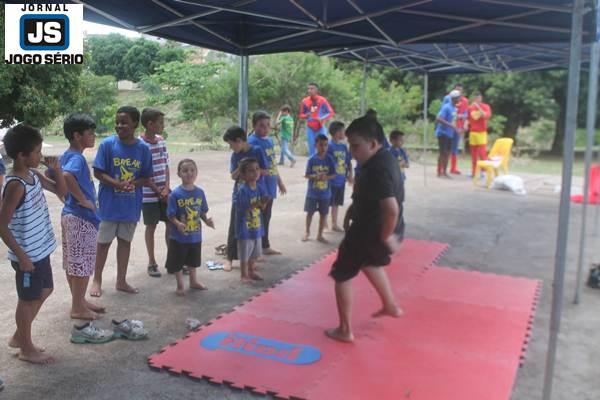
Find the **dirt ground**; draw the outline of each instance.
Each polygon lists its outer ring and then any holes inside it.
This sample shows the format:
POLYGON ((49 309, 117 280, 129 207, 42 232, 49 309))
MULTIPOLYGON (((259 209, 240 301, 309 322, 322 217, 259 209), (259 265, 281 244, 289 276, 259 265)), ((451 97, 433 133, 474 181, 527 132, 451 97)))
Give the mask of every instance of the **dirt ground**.
MULTIPOLYGON (((141 291, 136 296, 114 291, 116 265, 113 245, 105 271, 105 293, 101 300, 109 312, 98 324, 109 328, 111 318, 142 319, 151 334, 149 340, 138 342, 116 341, 101 345, 75 345, 68 342, 72 322, 69 318, 70 294, 61 267, 62 254, 59 248, 53 255, 55 291, 42 309, 33 329, 34 340, 58 359, 54 366, 34 366, 18 361, 14 356, 16 352, 5 345, 0 354, 0 375, 7 386, 0 394, 1 399, 22 399, 43 397, 47 399, 198 399, 248 399, 258 397, 248 392, 151 371, 146 364, 146 357, 186 334, 185 319, 191 317, 206 322, 225 312, 335 248, 341 238, 341 234, 327 233, 332 245, 300 241, 304 223, 303 203, 306 186, 303 176, 305 159, 301 158, 296 168, 282 167, 281 172, 288 189, 288 195, 275 200, 271 245, 282 251, 284 255, 268 257, 261 269, 266 281, 251 287, 239 284, 239 269, 231 272, 201 270, 198 275, 210 290, 190 293, 184 298, 176 297, 174 277, 150 278, 146 273, 147 259, 143 236, 143 227, 139 226, 133 243, 128 278, 141 291)), ((426 186, 422 166, 415 162, 407 175, 405 213, 408 237, 449 243, 450 247, 438 264, 458 268, 539 279, 543 281, 543 289, 525 362, 518 372, 512 400, 541 400, 547 347, 559 199, 553 188, 561 181, 558 176, 524 176, 529 194, 525 196, 473 187, 465 175, 449 181, 434 178, 434 168, 428 167, 426 186)), ((581 205, 572 205, 564 309, 554 384, 554 399, 585 400, 597 399, 600 388, 597 371, 600 349, 596 341, 600 326, 600 292, 585 288, 581 305, 572 305, 581 213, 581 205)), ((217 230, 204 229, 203 261, 215 260, 214 247, 225 242, 232 184, 227 172, 229 152, 196 152, 173 155, 172 165, 185 156, 194 158, 199 166, 198 183, 205 191, 217 230)), ((0 245, 0 292, 4 293, 1 310, 0 341, 6 344, 14 329, 14 311, 17 300, 12 269, 6 259, 4 246, 0 245)), ((55 230, 58 235, 61 203, 52 195, 47 195, 55 230)), ((598 238, 589 229, 587 266, 597 259, 598 238)), ((164 263, 167 249, 161 243, 157 250, 159 265, 164 263)), ((163 235, 164 228, 160 227, 157 235, 163 235)), ((173 187, 179 182, 174 176, 173 187)))

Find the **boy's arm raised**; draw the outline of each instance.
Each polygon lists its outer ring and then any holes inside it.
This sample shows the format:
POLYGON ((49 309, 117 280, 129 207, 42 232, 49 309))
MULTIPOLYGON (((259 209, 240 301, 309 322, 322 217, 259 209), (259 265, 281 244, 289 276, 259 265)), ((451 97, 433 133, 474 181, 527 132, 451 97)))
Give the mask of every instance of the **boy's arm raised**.
POLYGON ((21 271, 26 272, 32 272, 34 268, 33 264, 27 255, 17 243, 8 226, 11 221, 15 211, 21 202, 25 194, 25 190, 23 185, 16 181, 14 181, 7 184, 4 191, 5 195, 4 199, 0 208, 0 236, 6 245, 11 249, 18 259, 21 271))
POLYGON ((51 192, 55 194, 62 200, 67 193, 67 187, 64 178, 59 160, 55 157, 47 157, 44 163, 52 175, 53 179, 49 178, 35 169, 34 171, 40 180, 42 187, 46 190, 51 192))

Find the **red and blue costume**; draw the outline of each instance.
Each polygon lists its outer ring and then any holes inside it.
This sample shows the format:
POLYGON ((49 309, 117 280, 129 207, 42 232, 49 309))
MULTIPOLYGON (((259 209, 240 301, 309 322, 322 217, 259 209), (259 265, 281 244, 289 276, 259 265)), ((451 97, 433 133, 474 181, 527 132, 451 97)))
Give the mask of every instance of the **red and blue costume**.
POLYGON ((299 118, 307 120, 306 127, 306 131, 308 151, 310 157, 316 154, 315 145, 315 138, 320 134, 326 135, 327 134, 324 123, 333 117, 334 113, 333 109, 325 98, 319 95, 307 96, 301 102, 300 107, 299 118))

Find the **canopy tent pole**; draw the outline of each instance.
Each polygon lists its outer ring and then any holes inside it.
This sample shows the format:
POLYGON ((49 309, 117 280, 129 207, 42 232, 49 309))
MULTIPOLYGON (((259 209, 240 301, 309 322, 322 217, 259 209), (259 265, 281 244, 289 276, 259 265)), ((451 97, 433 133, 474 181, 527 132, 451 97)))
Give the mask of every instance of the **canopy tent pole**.
POLYGON ((585 153, 585 167, 584 172, 585 174, 582 215, 577 272, 577 282, 574 300, 574 304, 579 304, 583 280, 583 264, 585 256, 586 227, 587 207, 589 199, 590 171, 592 156, 592 151, 594 143, 595 124, 597 113, 596 104, 597 100, 598 78, 598 67, 600 47, 600 43, 594 42, 590 49, 591 54, 588 87, 587 114, 586 128, 587 130, 587 139, 585 153))
POLYGON ((366 111, 366 86, 368 75, 368 65, 366 59, 363 64, 363 75, 361 84, 360 97, 360 115, 365 115, 366 111))
POLYGON ((570 192, 572 177, 572 170, 574 146, 574 140, 577 118, 577 112, 579 89, 582 37, 583 12, 584 0, 574 0, 573 6, 569 63, 567 98, 567 110, 566 110, 562 176, 557 238, 556 244, 555 263, 553 286, 552 307, 548 348, 543 393, 543 400, 551 400, 556 354, 563 302, 566 253, 568 236, 570 205, 570 192))
POLYGON ((428 74, 429 73, 425 72, 423 78, 423 133, 423 165, 424 181, 424 185, 427 186, 427 152, 428 130, 428 78, 428 74))
POLYGON ((240 54, 240 75, 238 91, 238 115, 239 125, 245 130, 247 130, 248 108, 248 87, 249 65, 249 56, 245 54, 240 54))

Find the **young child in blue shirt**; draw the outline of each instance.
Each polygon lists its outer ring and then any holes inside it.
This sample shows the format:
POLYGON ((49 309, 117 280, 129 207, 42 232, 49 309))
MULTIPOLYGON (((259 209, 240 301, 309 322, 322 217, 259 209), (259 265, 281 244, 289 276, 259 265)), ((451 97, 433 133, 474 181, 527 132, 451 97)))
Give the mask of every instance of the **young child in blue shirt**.
POLYGON ((253 132, 248 138, 248 143, 261 147, 266 154, 268 175, 264 177, 264 185, 271 200, 266 206, 263 211, 264 235, 262 241, 263 254, 268 255, 277 255, 282 253, 270 247, 269 234, 269 229, 272 212, 273 202, 277 195, 278 187, 281 194, 285 194, 287 190, 278 172, 277 165, 277 156, 275 152, 273 141, 269 136, 271 126, 270 115, 263 111, 256 111, 252 117, 253 132))
POLYGON ((227 248, 226 261, 224 267, 224 271, 231 271, 233 260, 238 259, 237 250, 237 244, 235 236, 235 221, 236 217, 234 197, 237 189, 243 182, 240 173, 239 162, 245 158, 255 158, 258 162, 261 174, 258 182, 262 185, 262 181, 267 174, 267 167, 268 163, 264 152, 261 147, 252 145, 247 142, 247 134, 240 126, 232 126, 224 133, 223 140, 228 143, 232 152, 230 160, 230 171, 231 177, 234 181, 230 219, 227 240, 227 248))
POLYGON ((99 202, 99 215, 101 222, 99 227, 97 253, 94 277, 90 295, 99 298, 102 294, 102 274, 112 241, 117 237, 117 272, 116 289, 124 292, 133 294, 138 293, 138 289, 129 285, 126 279, 131 244, 137 223, 140 219, 142 203, 142 187, 148 184, 153 174, 151 153, 148 147, 139 139, 134 136, 140 120, 140 112, 136 107, 124 106, 118 109, 116 115, 116 134, 103 140, 99 147, 93 164, 94 176, 100 181, 98 198, 99 202))
POLYGON ((96 126, 94 121, 88 114, 72 114, 65 119, 63 126, 64 134, 69 143, 69 147, 60 159, 64 177, 68 189, 61 217, 63 260, 63 265, 72 296, 72 302, 70 316, 74 319, 94 320, 99 317, 98 313, 104 313, 104 308, 86 300, 85 296, 89 280, 94 272, 96 258, 98 229, 100 222, 97 213, 96 205, 97 201, 96 191, 87 162, 82 153, 85 149, 94 147, 96 126))
POLYGON ((190 159, 184 159, 178 163, 177 173, 183 183, 173 190, 168 199, 167 214, 170 223, 167 259, 165 269, 171 274, 175 274, 177 284, 176 295, 185 296, 183 280, 183 267, 187 265, 189 272, 189 283, 190 289, 207 289, 197 279, 196 268, 201 267, 201 254, 202 236, 201 221, 214 230, 214 223, 211 218, 207 218, 208 206, 204 191, 194 184, 198 173, 196 163, 190 159))
POLYGON ((402 179, 406 181, 405 169, 409 167, 409 160, 407 152, 403 149, 404 139, 404 132, 397 130, 393 130, 390 134, 390 138, 391 146, 389 150, 394 156, 398 161, 400 167, 402 179))
POLYGON ((43 189, 53 192, 61 199, 66 193, 66 186, 60 164, 55 157, 46 157, 44 163, 49 168, 48 173, 54 180, 35 170, 41 161, 42 136, 38 130, 25 124, 20 124, 8 130, 3 140, 7 155, 13 159, 13 168, 6 177, 3 203, 0 209, 0 236, 8 248, 8 257, 15 272, 18 301, 15 316, 17 328, 8 346, 20 349, 18 359, 37 364, 48 364, 54 362, 54 358, 43 352, 33 344, 31 336, 31 326, 40 309, 53 290, 53 277, 49 257, 56 247, 56 242, 43 189))
POLYGON ((343 232, 343 230, 338 224, 338 208, 344 204, 345 186, 346 182, 353 185, 353 176, 351 160, 351 156, 347 146, 343 141, 345 137, 345 127, 343 123, 339 121, 333 121, 329 126, 329 132, 331 139, 328 146, 327 153, 334 158, 335 166, 335 178, 331 180, 331 202, 332 230, 338 232, 343 232))
POLYGON ((236 215, 235 232, 237 243, 237 250, 240 261, 242 282, 248 282, 251 280, 263 280, 256 272, 256 261, 262 254, 262 238, 264 234, 262 214, 261 211, 271 200, 265 188, 257 182, 261 174, 258 160, 253 158, 244 158, 240 163, 239 167, 240 175, 244 182, 240 186, 235 194, 235 203, 236 215))
POLYGON ((308 185, 304 209, 307 214, 306 219, 306 231, 301 241, 309 241, 310 229, 313 215, 317 210, 320 215, 317 240, 323 243, 329 243, 323 236, 323 233, 331 200, 331 188, 330 181, 335 178, 336 174, 335 169, 335 162, 332 156, 327 153, 328 145, 328 140, 326 136, 321 134, 316 137, 315 142, 317 153, 308 160, 306 168, 305 176, 308 180, 308 185))

